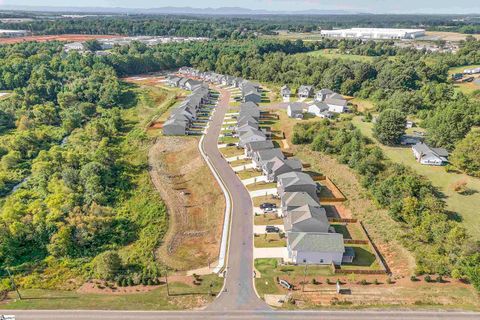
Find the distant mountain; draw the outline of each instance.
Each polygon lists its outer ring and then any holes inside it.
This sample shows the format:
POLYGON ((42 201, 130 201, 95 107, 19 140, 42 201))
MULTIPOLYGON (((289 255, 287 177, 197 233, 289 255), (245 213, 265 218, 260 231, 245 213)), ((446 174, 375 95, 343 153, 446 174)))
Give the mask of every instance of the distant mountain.
POLYGON ((13 5, 0 5, 0 11, 32 11, 39 12, 64 13, 107 14, 166 14, 189 15, 272 15, 276 14, 285 15, 334 15, 359 14, 363 12, 340 10, 312 10, 290 11, 260 10, 255 10, 246 8, 236 7, 204 8, 182 7, 169 7, 147 8, 134 8, 112 7, 65 7, 43 6, 13 5))

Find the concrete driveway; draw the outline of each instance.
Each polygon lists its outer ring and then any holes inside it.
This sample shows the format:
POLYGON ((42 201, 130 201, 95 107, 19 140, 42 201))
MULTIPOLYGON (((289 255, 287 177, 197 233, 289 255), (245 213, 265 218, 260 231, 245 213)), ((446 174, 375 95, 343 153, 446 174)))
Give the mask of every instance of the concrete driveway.
POLYGON ((261 258, 281 258, 285 260, 285 261, 288 260, 288 252, 286 247, 273 247, 269 248, 254 248, 254 252, 253 253, 254 259, 261 258))
POLYGON ((272 188, 270 189, 264 189, 252 191, 249 192, 251 197, 253 198, 254 197, 269 195, 276 195, 277 193, 277 188, 272 188))

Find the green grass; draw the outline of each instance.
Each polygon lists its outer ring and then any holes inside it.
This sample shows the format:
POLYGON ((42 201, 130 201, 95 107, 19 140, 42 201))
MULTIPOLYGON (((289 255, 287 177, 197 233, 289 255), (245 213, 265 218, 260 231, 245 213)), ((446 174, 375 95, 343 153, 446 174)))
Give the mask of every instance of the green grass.
POLYGON ((268 234, 254 235, 254 246, 258 248, 280 247, 286 247, 286 239, 285 237, 281 237, 280 234, 276 233, 272 233, 268 234))
POLYGON ((238 175, 241 180, 247 179, 255 177, 259 177, 263 174, 259 171, 252 169, 248 169, 246 170, 245 170, 237 172, 238 175))
POLYGON ((252 191, 266 189, 276 188, 277 184, 274 182, 269 183, 265 182, 258 182, 255 184, 251 184, 247 186, 248 191, 252 191))
MULTIPOLYGON (((1 304, 1 309, 81 309, 104 310, 177 310, 196 307, 199 306, 198 298, 201 297, 207 301, 211 301, 215 298, 208 295, 210 284, 213 284, 212 293, 218 293, 222 286, 223 280, 215 275, 201 276, 203 282, 198 286, 177 282, 171 282, 169 285, 171 296, 167 295, 166 285, 164 285, 149 292, 142 293, 114 294, 80 293, 72 291, 47 290, 35 289, 28 289, 20 290, 24 300, 13 300, 1 304)), ((16 293, 10 292, 9 298, 16 299, 16 293)))
POLYGON ((317 57, 321 57, 329 59, 340 59, 352 61, 365 62, 369 62, 373 61, 374 57, 368 56, 345 54, 339 53, 337 49, 324 49, 322 50, 312 51, 307 53, 307 55, 317 57))
POLYGON ((218 141, 219 144, 234 143, 238 143, 239 141, 239 139, 234 137, 220 137, 218 141))
POLYGON ((280 199, 276 198, 272 198, 274 197, 272 195, 268 195, 266 196, 260 196, 252 198, 253 203, 254 207, 258 207, 263 203, 273 203, 277 205, 278 208, 280 205, 280 199))
POLYGON ((239 156, 244 154, 244 150, 235 146, 230 146, 232 147, 219 148, 220 152, 222 153, 225 158, 227 158, 235 156, 239 156))
MULTIPOLYGON (((478 208, 480 203, 480 179, 469 176, 464 174, 452 172, 446 172, 445 167, 428 166, 422 165, 416 161, 410 148, 400 147, 392 147, 384 146, 378 143, 387 156, 394 162, 401 163, 410 167, 416 172, 430 180, 434 186, 440 190, 444 195, 448 210, 459 214, 462 220, 463 225, 475 240, 480 240, 480 216, 478 208), (454 191, 453 186, 457 181, 465 181, 469 189, 477 191, 468 195, 463 195, 454 191)), ((372 123, 362 122, 360 117, 355 117, 352 121, 355 126, 360 129, 364 135, 373 139, 372 132, 372 123)))
POLYGON ((355 252, 355 258, 351 264, 347 263, 342 264, 341 269, 344 270, 352 270, 356 269, 371 270, 381 270, 380 266, 374 255, 368 245, 350 245, 350 244, 346 247, 352 247, 355 252))
POLYGON ((279 217, 278 217, 276 213, 267 213, 263 214, 255 215, 254 220, 254 224, 257 225, 278 225, 283 224, 283 219, 279 217))
POLYGON ((245 159, 236 160, 231 162, 230 163, 231 166, 234 167, 238 166, 247 165, 252 163, 252 160, 250 159, 245 158, 245 159))

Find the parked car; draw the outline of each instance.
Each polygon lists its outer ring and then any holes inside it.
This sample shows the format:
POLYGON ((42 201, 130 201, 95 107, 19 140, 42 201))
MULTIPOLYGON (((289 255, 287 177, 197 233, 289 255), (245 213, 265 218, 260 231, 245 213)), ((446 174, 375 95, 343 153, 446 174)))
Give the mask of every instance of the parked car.
POLYGON ((266 228, 265 229, 267 233, 277 233, 281 230, 278 227, 274 226, 266 226, 266 228))
POLYGON ((262 203, 260 206, 261 209, 272 208, 276 208, 276 204, 272 203, 262 203))
POLYGON ((227 143, 226 146, 236 146, 236 144, 234 143, 227 143))
POLYGON ((285 280, 281 279, 280 278, 279 283, 280 285, 288 290, 291 290, 293 287, 290 283, 285 280))
POLYGON ((277 211, 275 210, 277 209, 272 207, 268 207, 263 209, 264 213, 273 212, 277 211))
POLYGON ((228 133, 228 132, 223 135, 226 137, 232 137, 233 135, 233 133, 228 133))

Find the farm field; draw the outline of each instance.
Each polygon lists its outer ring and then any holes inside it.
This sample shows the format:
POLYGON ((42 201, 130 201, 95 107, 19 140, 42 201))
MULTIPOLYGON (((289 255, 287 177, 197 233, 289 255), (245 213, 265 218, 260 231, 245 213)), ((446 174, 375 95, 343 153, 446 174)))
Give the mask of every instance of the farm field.
POLYGON ((16 43, 36 41, 37 42, 60 41, 70 42, 85 41, 95 39, 108 39, 122 37, 119 35, 96 35, 74 34, 63 34, 61 35, 46 35, 30 36, 10 38, 0 38, 0 44, 12 44, 16 43))
MULTIPOLYGON (((447 172, 444 167, 427 166, 422 165, 415 161, 410 148, 400 147, 391 147, 385 146, 378 144, 390 159, 395 162, 401 163, 410 167, 418 173, 424 176, 430 180, 434 186, 438 188, 444 195, 448 210, 459 214, 462 220, 463 225, 476 240, 480 240, 480 217, 478 214, 478 205, 480 202, 480 179, 469 176, 461 173, 447 172), (467 183, 467 188, 473 190, 473 192, 463 195, 454 191, 453 187, 458 181, 463 181, 467 183)), ((372 136, 372 124, 361 121, 361 117, 355 117, 352 122, 366 136, 375 141, 372 136)))

